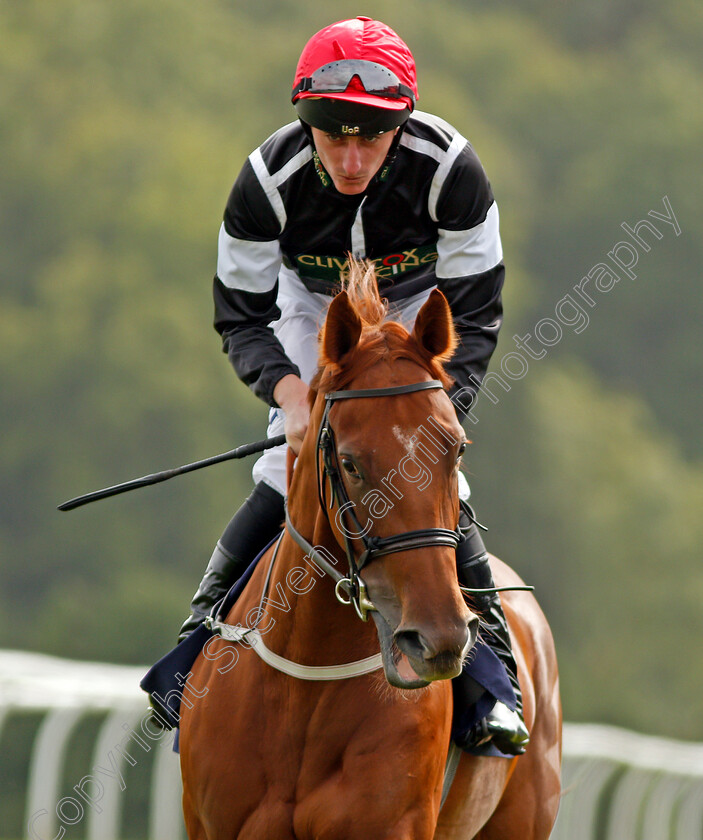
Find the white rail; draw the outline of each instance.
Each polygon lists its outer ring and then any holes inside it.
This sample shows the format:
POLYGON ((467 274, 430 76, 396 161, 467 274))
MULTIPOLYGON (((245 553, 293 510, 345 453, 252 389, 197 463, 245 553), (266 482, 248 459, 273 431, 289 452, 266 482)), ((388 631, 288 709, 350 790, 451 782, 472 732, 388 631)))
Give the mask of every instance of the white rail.
POLYGON ((11 726, 13 716, 25 712, 46 712, 33 744, 26 789, 24 829, 27 840, 60 840, 72 825, 84 822, 86 840, 118 840, 124 800, 122 781, 128 766, 146 754, 129 733, 134 732, 153 753, 149 821, 150 840, 178 840, 185 837, 181 812, 181 790, 178 757, 171 751, 172 736, 166 735, 151 743, 141 731, 140 723, 147 716, 147 700, 138 683, 149 666, 132 667, 65 660, 45 655, 15 651, 0 651, 0 735, 4 726, 11 726), (71 781, 74 795, 61 798, 60 785, 70 739, 87 714, 106 712, 96 738, 90 764, 83 776, 71 781), (96 767, 104 768, 104 773, 95 772, 96 767))
POLYGON ((564 728, 563 793, 561 807, 551 840, 703 840, 703 745, 643 735, 613 727, 587 724, 566 724, 564 728))

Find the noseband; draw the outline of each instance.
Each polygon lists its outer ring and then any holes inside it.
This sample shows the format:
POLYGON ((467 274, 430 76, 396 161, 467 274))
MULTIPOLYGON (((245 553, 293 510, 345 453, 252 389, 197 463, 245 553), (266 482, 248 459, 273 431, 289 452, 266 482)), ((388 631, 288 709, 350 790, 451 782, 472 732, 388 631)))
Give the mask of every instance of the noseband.
POLYGON ((340 471, 334 433, 329 421, 329 413, 334 402, 340 400, 393 396, 433 389, 444 389, 442 384, 438 379, 404 385, 381 388, 336 391, 325 394, 326 405, 317 436, 317 450, 322 461, 322 469, 318 468, 318 496, 322 510, 331 510, 337 505, 345 542, 345 551, 349 567, 347 577, 343 576, 294 528, 286 508, 286 525, 294 540, 336 580, 335 594, 340 602, 353 605, 360 618, 366 622, 368 611, 376 609, 370 600, 360 573, 364 566, 376 558, 393 553, 427 547, 446 546, 456 548, 462 537, 458 529, 433 528, 410 531, 386 537, 367 536, 353 511, 353 504, 349 498, 340 471), (361 539, 364 549, 357 560, 352 539, 361 539), (330 487, 329 502, 326 491, 327 480, 330 487), (352 527, 346 528, 345 519, 352 527))

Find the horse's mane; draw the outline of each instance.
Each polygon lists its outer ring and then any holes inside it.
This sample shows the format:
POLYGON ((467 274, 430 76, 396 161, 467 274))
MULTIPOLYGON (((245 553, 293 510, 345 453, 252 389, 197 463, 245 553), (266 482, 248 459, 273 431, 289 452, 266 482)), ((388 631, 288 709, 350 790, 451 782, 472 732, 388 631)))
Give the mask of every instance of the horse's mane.
POLYGON ((341 289, 346 292, 352 306, 362 322, 362 333, 357 346, 338 364, 326 359, 321 345, 318 370, 311 383, 312 392, 326 392, 343 389, 360 374, 381 361, 394 362, 400 359, 411 361, 426 369, 434 379, 439 379, 447 389, 453 380, 444 370, 442 364, 453 354, 453 348, 443 356, 433 357, 419 344, 402 324, 388 320, 388 302, 379 295, 374 263, 350 258, 348 271, 343 279, 341 289))

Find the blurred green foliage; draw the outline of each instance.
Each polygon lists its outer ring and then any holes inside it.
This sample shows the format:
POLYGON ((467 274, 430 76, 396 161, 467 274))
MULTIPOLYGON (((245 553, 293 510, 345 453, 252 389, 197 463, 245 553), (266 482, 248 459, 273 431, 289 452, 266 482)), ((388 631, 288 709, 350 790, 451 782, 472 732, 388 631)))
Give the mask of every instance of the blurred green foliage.
MULTIPOLYGON (((359 13, 350 3, 332 0, 323 7, 304 0, 107 2, 102 0, 0 2, 0 295, 0 388, 3 394, 0 448, 0 645, 121 662, 149 662, 170 647, 216 538, 249 489, 249 464, 231 464, 62 515, 54 507, 69 496, 222 451, 264 435, 266 409, 234 378, 212 329, 210 288, 218 227, 228 191, 246 155, 279 125, 294 118, 287 93, 304 40, 327 22, 359 13)), ((700 329, 703 305, 699 287, 703 118, 700 3, 607 0, 579 6, 541 0, 479 2, 374 0, 364 11, 394 25, 417 54, 422 108, 444 116, 472 140, 488 171, 500 206, 508 275, 505 325, 493 368, 515 347, 512 336, 532 329, 625 234, 620 223, 636 224, 668 196, 682 232, 666 225, 635 271, 589 309, 589 327, 578 334, 565 327, 562 340, 494 402, 480 399, 469 462, 476 507, 491 527, 487 544, 535 585, 558 641, 566 717, 606 721, 681 737, 703 738, 700 709, 703 573, 700 558, 702 367, 700 329)))

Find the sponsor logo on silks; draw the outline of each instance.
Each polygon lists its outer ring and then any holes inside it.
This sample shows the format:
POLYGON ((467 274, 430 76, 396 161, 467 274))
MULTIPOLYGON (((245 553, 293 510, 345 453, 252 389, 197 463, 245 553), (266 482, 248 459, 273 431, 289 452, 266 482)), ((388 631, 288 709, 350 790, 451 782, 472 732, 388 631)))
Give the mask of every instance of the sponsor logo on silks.
POLYGON ((329 177, 324 168, 317 152, 316 149, 313 153, 313 160, 315 169, 324 187, 328 187, 331 182, 329 177))
POLYGON ((353 135, 358 135, 360 132, 360 126, 356 126, 342 125, 341 130, 342 134, 353 135))
POLYGON ((383 168, 379 176, 377 176, 379 181, 384 182, 387 178, 390 171, 390 164, 386 164, 383 168))
MULTIPOLYGON (((369 260, 374 265, 377 277, 381 279, 391 279, 406 272, 416 270, 436 262, 438 256, 436 242, 427 245, 411 248, 369 260)), ((298 254, 289 262, 303 280, 307 278, 322 281, 331 287, 337 287, 349 266, 348 259, 343 257, 308 254, 298 254)))

